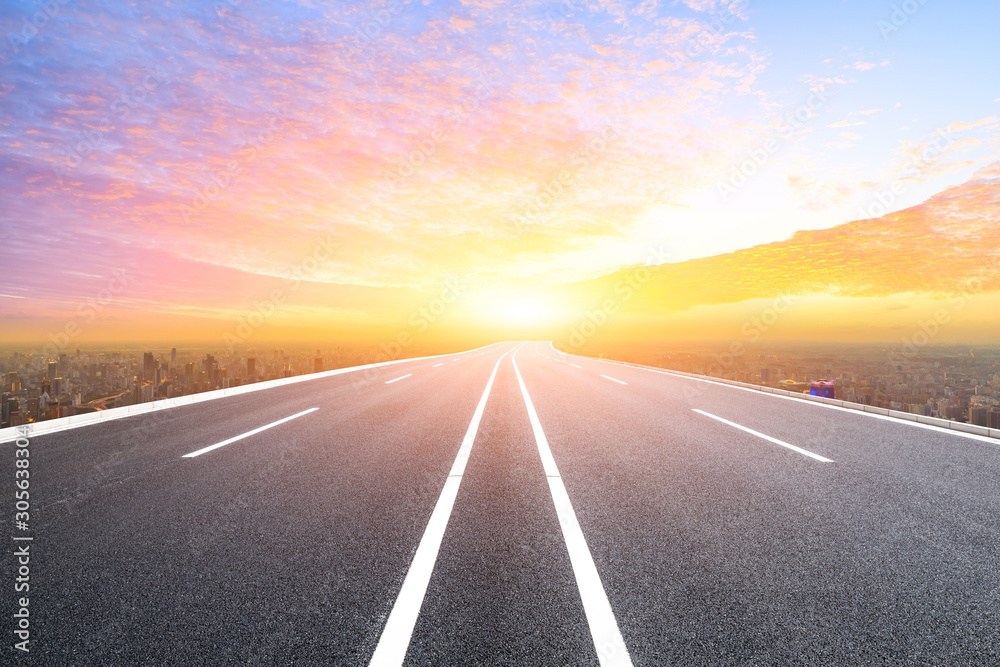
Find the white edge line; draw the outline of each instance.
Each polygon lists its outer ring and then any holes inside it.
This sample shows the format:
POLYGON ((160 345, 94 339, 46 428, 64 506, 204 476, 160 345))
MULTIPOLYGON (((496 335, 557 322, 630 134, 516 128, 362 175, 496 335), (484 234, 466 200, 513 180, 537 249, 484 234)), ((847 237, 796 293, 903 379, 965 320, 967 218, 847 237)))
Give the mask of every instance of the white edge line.
POLYGON ((600 376, 609 380, 611 380, 618 383, 623 385, 627 385, 627 383, 623 381, 601 374, 600 376))
POLYGON ((501 361, 516 347, 503 354, 497 361, 470 423, 454 463, 406 574, 399 594, 388 617, 369 665, 373 667, 398 667, 403 664, 418 616, 459 488, 467 461, 478 431, 479 424, 501 361))
POLYGON ((516 363, 516 350, 512 361, 534 434, 564 538, 594 644, 597 651, 601 667, 632 667, 632 662, 595 564, 551 452, 536 412, 516 363))
POLYGON ((385 384, 390 384, 398 381, 404 379, 413 375, 414 374, 410 373, 408 374, 407 374, 385 382, 385 384))
POLYGON ((316 407, 301 412, 260 427, 218 443, 204 448, 188 454, 183 455, 184 458, 193 458, 237 441, 251 436, 320 409, 316 407))
MULTIPOLYGON (((14 441, 21 437, 24 430, 28 429, 25 437, 40 436, 113 420, 213 400, 255 391, 263 390, 389 365, 453 356, 464 352, 393 360, 337 369, 287 378, 283 378, 223 389, 160 400, 101 411, 50 420, 14 427, 0 428, 0 444, 14 441)), ((504 343, 500 342, 484 346, 476 349, 481 350, 504 343)))
POLYGON ((692 408, 693 411, 761 438, 817 460, 826 463, 833 463, 833 460, 827 458, 796 446, 782 441, 749 428, 701 410, 692 408))
MULTIPOLYGON (((902 418, 865 411, 862 404, 854 404, 858 408, 851 408, 790 396, 783 395, 749 387, 738 386, 699 376, 686 375, 681 373, 611 360, 573 355, 578 358, 607 363, 676 377, 702 383, 751 392, 760 396, 766 396, 793 401, 805 405, 841 411, 858 416, 865 416, 903 425, 918 427, 942 434, 958 436, 994 445, 1000 445, 1000 438, 966 432, 953 428, 949 428, 902 418)), ((567 353, 555 350, 561 354, 566 355, 567 353)))

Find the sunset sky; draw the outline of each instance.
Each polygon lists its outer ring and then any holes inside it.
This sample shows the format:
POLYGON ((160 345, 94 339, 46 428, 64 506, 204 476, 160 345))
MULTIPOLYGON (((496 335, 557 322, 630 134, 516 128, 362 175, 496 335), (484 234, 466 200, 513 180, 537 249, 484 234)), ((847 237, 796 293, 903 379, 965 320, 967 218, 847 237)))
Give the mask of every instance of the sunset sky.
POLYGON ((286 338, 394 339, 399 333, 446 338, 505 336, 563 339, 610 299, 615 304, 605 331, 636 339, 728 338, 777 296, 794 296, 790 314, 769 335, 782 339, 897 340, 930 313, 948 308, 950 325, 939 340, 1000 341, 1000 93, 997 2, 947 2, 649 0, 301 2, 229 0, 153 4, 82 0, 4 3, 0 9, 0 194, 0 342, 35 343, 74 325, 73 342, 140 339, 219 341, 250 321, 244 344, 286 338), (650 269, 629 291, 620 287, 639 267, 650 269))

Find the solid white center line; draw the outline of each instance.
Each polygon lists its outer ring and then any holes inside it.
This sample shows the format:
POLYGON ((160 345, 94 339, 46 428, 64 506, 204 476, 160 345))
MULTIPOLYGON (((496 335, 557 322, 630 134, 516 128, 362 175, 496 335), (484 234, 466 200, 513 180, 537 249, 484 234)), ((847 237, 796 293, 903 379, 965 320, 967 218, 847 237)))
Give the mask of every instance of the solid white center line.
POLYGON ((388 618, 370 663, 370 667, 400 667, 403 663, 442 541, 457 495, 467 461, 478 430, 479 424, 501 361, 511 350, 498 359, 475 411, 456 458, 403 582, 402 587, 388 618))
POLYGON ((414 374, 410 373, 385 382, 385 384, 389 384, 404 379, 413 375, 414 374))
POLYGON ((245 433, 188 454, 182 456, 186 458, 192 458, 256 434, 307 414, 319 409, 318 407, 309 409, 258 428, 245 433))
POLYGON ((529 417, 568 551, 594 644, 602 667, 631 667, 632 663, 596 567, 551 452, 536 412, 516 363, 516 350, 512 361, 529 417))
POLYGON ((436 364, 431 367, 434 368, 444 365, 444 362, 442 362, 437 364, 436 364))
POLYGON ((601 377, 608 379, 623 385, 626 385, 627 383, 623 381, 607 376, 602 374, 601 377))
POLYGON ((570 362, 566 362, 570 364, 569 365, 579 369, 582 367, 578 365, 570 362))
POLYGON ((766 440, 815 459, 825 463, 832 463, 832 460, 764 434, 717 416, 698 409, 692 409, 693 411, 721 422, 766 440))

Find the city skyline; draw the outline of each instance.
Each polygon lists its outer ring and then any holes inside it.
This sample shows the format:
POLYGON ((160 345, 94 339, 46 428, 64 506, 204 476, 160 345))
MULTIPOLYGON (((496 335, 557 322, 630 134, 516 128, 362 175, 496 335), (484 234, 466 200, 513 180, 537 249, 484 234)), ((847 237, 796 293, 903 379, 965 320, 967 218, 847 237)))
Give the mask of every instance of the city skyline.
MULTIPOLYGON (((909 349, 868 345, 791 344, 749 345, 740 349, 719 344, 627 345, 606 346, 585 340, 578 345, 565 345, 566 350, 594 357, 613 359, 806 394, 810 393, 877 408, 1000 429, 1000 346, 979 347, 979 357, 974 349, 952 346, 913 346, 909 349)), ((445 349, 420 348, 405 350, 384 343, 378 346, 282 349, 166 348, 140 352, 117 349, 80 349, 50 357, 40 353, 0 352, 0 427, 28 425, 66 417, 343 368, 449 352, 445 349)))

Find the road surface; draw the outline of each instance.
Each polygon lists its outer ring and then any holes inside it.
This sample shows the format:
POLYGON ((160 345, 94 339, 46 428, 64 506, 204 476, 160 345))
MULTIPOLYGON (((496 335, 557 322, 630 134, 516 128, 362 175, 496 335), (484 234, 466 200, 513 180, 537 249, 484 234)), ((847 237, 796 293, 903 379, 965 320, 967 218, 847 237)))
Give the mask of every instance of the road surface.
MULTIPOLYGON (((997 664, 1000 659, 1000 449, 982 439, 621 364, 562 354, 547 343, 508 342, 454 355, 421 359, 30 437, 31 543, 9 541, 4 563, 6 656, 36 664, 619 665, 872 664, 997 664), (30 653, 14 650, 16 549, 30 543, 30 653)), ((2 496, 14 498, 15 446, 6 443, 2 496)), ((15 536, 12 500, 4 521, 15 536)))

